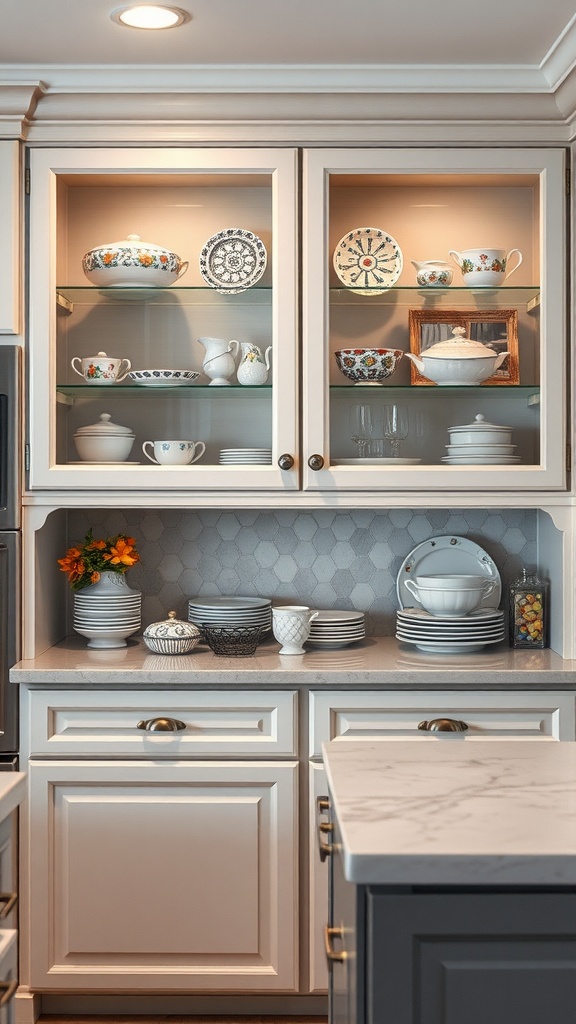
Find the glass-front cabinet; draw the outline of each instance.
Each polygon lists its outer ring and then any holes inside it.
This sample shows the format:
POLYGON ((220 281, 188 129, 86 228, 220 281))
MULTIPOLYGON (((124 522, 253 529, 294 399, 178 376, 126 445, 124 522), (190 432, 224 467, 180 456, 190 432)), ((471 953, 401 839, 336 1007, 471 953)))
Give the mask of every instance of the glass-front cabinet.
POLYGON ((431 493, 561 491, 567 480, 566 237, 565 153, 558 149, 305 149, 300 189, 297 149, 89 149, 39 149, 30 150, 29 487, 34 491, 57 489, 109 491, 276 492, 431 493))
POLYGON ((521 491, 565 488, 567 472, 566 263, 565 154, 558 150, 430 150, 312 150, 305 152, 303 187, 303 314, 304 336, 303 395, 303 485, 306 490, 417 491, 521 491))
POLYGON ((31 489, 181 490, 294 490, 298 485, 298 320, 297 153, 293 149, 41 149, 30 152, 30 423, 29 480, 31 489))

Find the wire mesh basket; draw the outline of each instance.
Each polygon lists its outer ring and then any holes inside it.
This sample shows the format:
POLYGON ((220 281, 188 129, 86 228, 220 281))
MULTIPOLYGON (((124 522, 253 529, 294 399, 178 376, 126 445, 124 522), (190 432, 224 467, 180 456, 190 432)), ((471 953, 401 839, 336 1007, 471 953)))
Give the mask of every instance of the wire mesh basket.
POLYGON ((213 652, 218 655, 237 656, 253 655, 261 639, 267 634, 268 630, 266 626, 225 626, 202 623, 201 627, 204 638, 213 652))

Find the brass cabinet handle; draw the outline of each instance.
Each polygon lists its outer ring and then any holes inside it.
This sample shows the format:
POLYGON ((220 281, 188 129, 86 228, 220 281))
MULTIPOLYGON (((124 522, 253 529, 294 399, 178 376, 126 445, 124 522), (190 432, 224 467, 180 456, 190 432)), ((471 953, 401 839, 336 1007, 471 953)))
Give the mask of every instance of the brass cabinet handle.
POLYGON ((2 905, 0 909, 0 920, 5 919, 15 907, 19 898, 16 893, 0 893, 0 904, 2 905))
POLYGON ((440 718, 427 721, 423 721, 418 724, 418 729, 423 731, 462 732, 467 731, 469 727, 464 721, 447 718, 440 718))
POLYGON ((161 731, 172 732, 184 730, 186 728, 186 724, 180 720, 169 718, 160 717, 148 720, 143 720, 137 723, 137 728, 141 730, 150 731, 161 731))
POLYGON ((308 465, 313 471, 317 471, 321 470, 324 466, 324 459, 322 455, 318 454, 314 454, 309 457, 308 461, 308 465))
POLYGON ((341 927, 335 927, 325 926, 324 933, 324 939, 325 951, 328 961, 335 962, 344 962, 348 956, 347 952, 343 950, 339 952, 335 951, 332 944, 333 940, 337 938, 342 939, 344 929, 341 927))
POLYGON ((292 455, 288 453, 283 453, 278 459, 278 465, 280 469, 285 470, 289 470, 293 468, 294 464, 294 459, 292 455))
MULTIPOLYGON (((319 821, 318 826, 318 832, 319 854, 321 862, 325 862, 327 858, 332 852, 332 845, 323 841, 323 834, 331 834, 333 831, 333 825, 329 822, 323 821, 319 821)), ((327 796, 318 796, 316 803, 318 816, 329 810, 331 804, 327 796)))

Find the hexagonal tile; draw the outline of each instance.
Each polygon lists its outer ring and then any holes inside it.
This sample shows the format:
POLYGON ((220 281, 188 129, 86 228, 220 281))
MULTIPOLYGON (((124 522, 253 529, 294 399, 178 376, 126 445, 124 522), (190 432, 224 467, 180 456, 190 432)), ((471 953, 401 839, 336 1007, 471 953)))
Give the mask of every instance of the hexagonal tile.
POLYGON ((241 527, 235 514, 233 513, 222 513, 216 524, 216 529, 221 538, 226 541, 230 541, 234 539, 240 531, 241 527))

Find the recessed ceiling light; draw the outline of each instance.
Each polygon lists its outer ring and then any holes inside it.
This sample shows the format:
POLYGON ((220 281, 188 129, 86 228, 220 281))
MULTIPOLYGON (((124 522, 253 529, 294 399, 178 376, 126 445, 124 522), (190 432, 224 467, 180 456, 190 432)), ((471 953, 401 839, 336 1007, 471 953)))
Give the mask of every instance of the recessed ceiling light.
POLYGON ((112 12, 110 16, 112 20, 124 26, 141 29, 156 30, 176 27, 189 20, 190 15, 179 8, 161 5, 147 4, 119 8, 112 12))

